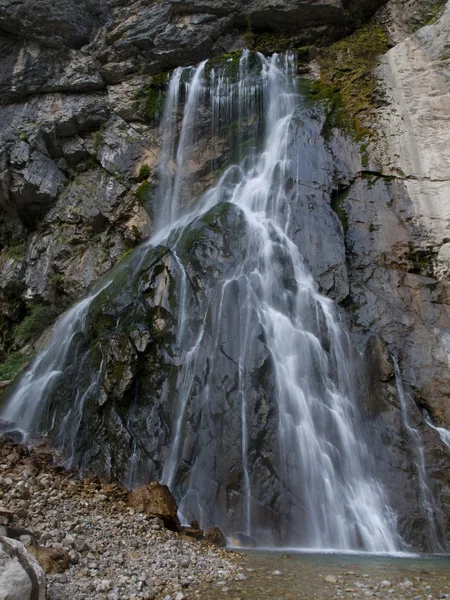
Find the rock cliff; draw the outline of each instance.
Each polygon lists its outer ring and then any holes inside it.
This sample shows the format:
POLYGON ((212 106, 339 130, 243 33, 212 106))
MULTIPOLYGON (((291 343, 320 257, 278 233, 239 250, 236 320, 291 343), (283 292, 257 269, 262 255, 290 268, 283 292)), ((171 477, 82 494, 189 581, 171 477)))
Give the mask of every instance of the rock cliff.
MULTIPOLYGON (((2 310, 0 352, 6 363, 23 348, 25 355, 45 326, 111 268, 126 254, 152 231, 152 197, 158 176, 160 97, 168 70, 249 46, 263 50, 310 47, 303 62, 311 77, 320 69, 322 48, 349 34, 371 18, 386 32, 386 47, 370 68, 371 107, 343 106, 362 121, 355 134, 346 123, 328 119, 311 107, 296 147, 317 170, 299 175, 309 211, 293 206, 292 235, 322 291, 339 304, 355 344, 366 360, 368 385, 363 409, 376 425, 362 434, 373 437, 374 456, 384 474, 403 537, 416 548, 435 549, 445 546, 450 518, 449 450, 434 427, 450 428, 450 326, 448 282, 450 253, 449 186, 450 99, 449 72, 450 7, 440 2, 409 0, 342 2, 337 0, 248 2, 201 0, 181 2, 120 1, 51 3, 4 0, 0 5, 0 182, 0 306, 2 310), (405 422, 405 409, 410 426, 419 433, 424 454, 420 454, 405 422), (424 493, 418 465, 422 460, 428 476, 424 493), (430 513, 423 504, 431 501, 436 540, 430 532, 430 513), (406 406, 402 406, 398 388, 403 389, 406 406)), ((170 351, 178 318, 175 289, 181 261, 193 285, 192 305, 202 305, 214 292, 213 279, 226 276, 236 256, 245 254, 245 233, 239 235, 242 220, 236 207, 228 207, 193 225, 176 257, 169 248, 154 250, 141 265, 141 284, 120 278, 92 305, 86 334, 67 368, 78 374, 81 389, 89 388, 89 371, 77 361, 86 348, 101 346, 107 364, 98 394, 101 411, 91 404, 77 444, 78 461, 94 470, 125 479, 132 451, 130 431, 144 416, 146 430, 156 433, 149 439, 140 431, 149 479, 160 477, 171 428, 168 404, 178 360, 170 351), (116 327, 116 314, 125 315, 121 328, 116 327), (146 396, 137 394, 137 385, 145 386, 146 396)), ((271 467, 272 426, 277 417, 267 401, 272 383, 267 375, 267 351, 262 343, 249 358, 254 384, 253 458, 259 464, 261 520, 280 512, 278 483, 271 467)), ((216 486, 210 504, 226 498, 230 511, 239 511, 239 429, 231 427, 222 434, 213 456, 229 455, 228 463, 211 466, 209 455, 201 455, 201 467, 211 469, 216 486)), ((195 159, 196 195, 212 184, 221 158, 230 159, 227 138, 217 135, 215 156, 206 137, 199 140, 195 159)), ((232 396, 231 375, 237 369, 233 339, 226 336, 222 343, 228 366, 213 387, 232 396)), ((54 405, 60 404, 59 420, 72 397, 70 377, 50 398, 54 405)), ((193 433, 188 431, 189 442, 183 458, 185 471, 193 469, 197 457, 193 433)), ((100 353, 94 354, 93 373, 101 367, 100 353)), ((336 56, 350 52, 343 42, 336 56)), ((213 348, 206 345, 204 365, 213 348)), ((321 90, 316 99, 330 100, 321 90)), ((202 418, 192 413, 192 425, 202 418)), ((235 327, 229 314, 229 331, 235 327)), ((199 371, 198 383, 207 375, 199 371)))
POLYGON ((214 55, 243 47, 260 35, 288 35, 289 45, 323 44, 346 34, 384 2, 377 0, 346 3, 335 0, 300 2, 284 1, 263 3, 151 1, 141 0, 130 3, 116 0, 74 2, 66 0, 55 8, 50 2, 6 1, 0 5, 0 146, 1 268, 0 299, 3 317, 0 338, 1 356, 18 348, 11 329, 42 303, 56 314, 86 290, 128 250, 151 233, 151 222, 145 207, 145 189, 137 192, 140 166, 150 166, 149 181, 154 183, 159 134, 154 122, 155 112, 149 99, 151 75, 163 73, 175 67, 192 64, 214 55))

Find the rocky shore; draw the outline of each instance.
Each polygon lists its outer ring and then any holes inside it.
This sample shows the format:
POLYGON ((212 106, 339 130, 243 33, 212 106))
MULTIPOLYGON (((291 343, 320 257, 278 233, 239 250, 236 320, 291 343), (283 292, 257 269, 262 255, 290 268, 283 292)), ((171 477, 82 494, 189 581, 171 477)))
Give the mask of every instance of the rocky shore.
POLYGON ((330 600, 351 599, 431 600, 450 598, 450 561, 440 557, 435 560, 340 556, 335 557, 274 553, 241 554, 220 548, 206 541, 197 541, 192 527, 180 532, 171 531, 161 518, 153 518, 137 510, 144 509, 145 493, 131 494, 117 484, 90 477, 82 478, 58 465, 58 456, 43 440, 31 448, 0 436, 0 600, 127 600, 194 600, 246 599, 271 600, 330 600), (36 588, 26 596, 16 577, 11 583, 15 596, 5 588, 5 574, 15 572, 8 567, 6 552, 19 549, 27 555, 36 588))
POLYGON ((166 529, 162 520, 139 513, 129 506, 129 493, 114 483, 103 482, 96 478, 81 478, 56 465, 52 451, 42 442, 32 449, 0 437, 0 520, 0 536, 17 537, 37 559, 47 574, 47 598, 54 600, 107 600, 154 599, 177 600, 199 597, 199 584, 240 579, 244 576, 236 560, 239 555, 166 529))

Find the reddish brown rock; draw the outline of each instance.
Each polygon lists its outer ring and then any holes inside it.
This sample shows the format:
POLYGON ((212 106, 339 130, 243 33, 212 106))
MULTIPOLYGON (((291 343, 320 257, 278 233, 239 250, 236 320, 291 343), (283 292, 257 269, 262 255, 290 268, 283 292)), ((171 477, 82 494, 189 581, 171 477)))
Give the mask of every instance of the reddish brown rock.
POLYGON ((205 530, 204 539, 207 541, 220 547, 226 547, 226 539, 224 535, 221 530, 217 527, 211 527, 205 530))
POLYGON ((181 528, 177 513, 177 505, 175 500, 168 487, 157 482, 153 482, 135 490, 130 493, 128 501, 129 506, 139 512, 141 512, 153 517, 158 517, 163 520, 165 527, 174 531, 179 531, 181 528))
POLYGON ((70 558, 68 553, 64 549, 40 546, 30 546, 28 550, 37 560, 47 574, 55 574, 64 572, 70 566, 70 558))
POLYGON ((204 535, 204 534, 203 530, 202 530, 197 527, 191 527, 183 527, 182 530, 183 534, 189 537, 194 539, 199 540, 203 539, 204 535))

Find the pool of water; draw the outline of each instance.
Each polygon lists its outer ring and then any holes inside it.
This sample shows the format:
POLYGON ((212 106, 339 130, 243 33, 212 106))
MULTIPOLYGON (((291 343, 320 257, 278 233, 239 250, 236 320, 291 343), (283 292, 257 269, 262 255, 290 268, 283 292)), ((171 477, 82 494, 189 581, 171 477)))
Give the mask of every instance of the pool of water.
POLYGON ((284 551, 278 552, 256 550, 240 553, 239 561, 242 566, 241 580, 202 586, 196 596, 205 600, 219 600, 226 598, 232 600, 320 600, 367 599, 365 598, 400 600, 432 600, 442 598, 450 598, 450 555, 421 555, 405 554, 393 556, 360 554, 321 553, 284 551))

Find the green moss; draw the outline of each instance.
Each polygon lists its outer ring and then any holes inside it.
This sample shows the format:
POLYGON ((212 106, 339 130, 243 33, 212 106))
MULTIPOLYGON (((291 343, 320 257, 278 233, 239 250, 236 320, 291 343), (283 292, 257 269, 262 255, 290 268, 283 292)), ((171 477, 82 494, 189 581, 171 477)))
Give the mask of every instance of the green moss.
POLYGON ((147 121, 152 122, 156 121, 161 118, 163 113, 165 98, 168 82, 170 79, 170 73, 164 72, 153 76, 151 81, 147 86, 145 90, 145 106, 144 115, 147 121))
POLYGON ((295 54, 296 52, 297 60, 301 61, 305 61, 309 59, 309 46, 304 46, 296 48, 294 50, 295 54))
POLYGON ((150 190, 151 190, 151 185, 148 181, 144 181, 136 190, 135 194, 141 204, 145 204, 148 198, 150 190))
POLYGON ((414 32, 421 28, 421 27, 434 24, 442 15, 445 9, 446 4, 448 0, 430 0, 417 9, 418 16, 414 23, 410 26, 410 30, 414 32))
POLYGON ((0 264, 8 259, 20 260, 25 257, 27 245, 25 240, 17 238, 11 238, 8 243, 3 249, 0 258, 0 264))
POLYGON ((221 203, 210 210, 201 217, 201 222, 217 233, 221 233, 220 220, 221 218, 226 217, 229 211, 230 207, 230 203, 221 203))
POLYGON ((321 71, 320 80, 307 85, 308 96, 315 101, 322 101, 327 108, 327 116, 324 128, 324 135, 328 137, 332 128, 336 127, 347 130, 356 139, 373 138, 375 134, 369 123, 373 120, 373 112, 379 97, 376 80, 373 74, 373 70, 378 63, 379 56, 385 53, 388 49, 387 37, 383 29, 378 24, 372 24, 358 30, 351 35, 337 42, 324 51, 318 59, 321 71))
POLYGON ((46 328, 52 324, 55 319, 56 315, 52 308, 46 305, 40 304, 33 305, 29 305, 27 309, 29 314, 25 317, 21 323, 14 328, 14 336, 16 343, 22 345, 36 339, 46 328))
POLYGON ((100 129, 92 133, 92 142, 94 150, 97 152, 98 150, 102 145, 104 141, 103 134, 104 128, 103 125, 100 129))
POLYGON ((111 371, 108 374, 108 379, 113 382, 119 382, 123 377, 125 370, 125 365, 121 363, 115 363, 112 367, 111 371))
POLYGON ((132 252, 133 248, 132 248, 126 247, 128 248, 125 248, 120 258, 118 259, 117 264, 124 261, 130 254, 132 252))
POLYGON ((209 77, 212 69, 216 70, 220 70, 222 74, 229 77, 232 79, 236 79, 239 72, 239 63, 243 52, 239 50, 215 56, 208 61, 205 66, 205 76, 209 77))
POLYGON ((32 358, 31 356, 23 354, 22 352, 16 352, 7 355, 3 363, 0 363, 0 381, 8 381, 14 378, 19 372, 32 358))
POLYGON ((142 164, 140 168, 137 178, 137 180, 141 182, 145 180, 149 177, 150 173, 150 168, 147 164, 142 164))
POLYGON ((290 51, 295 53, 300 61, 308 59, 309 53, 309 46, 295 47, 298 42, 295 35, 265 32, 263 33, 254 34, 252 44, 248 46, 250 49, 263 54, 269 54, 290 51))
POLYGON ((55 274, 49 278, 49 281, 50 285, 56 289, 60 289, 62 288, 63 280, 63 275, 61 274, 55 274))

